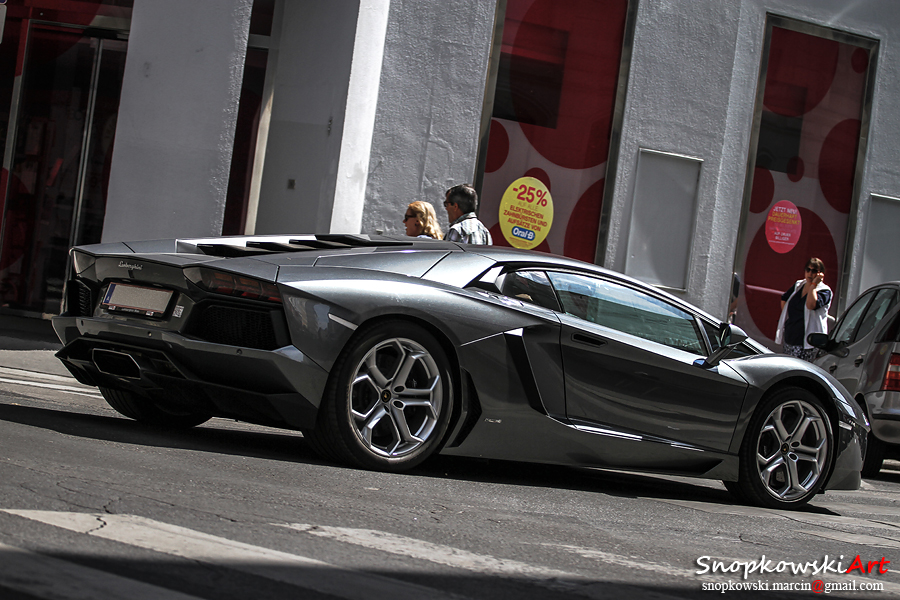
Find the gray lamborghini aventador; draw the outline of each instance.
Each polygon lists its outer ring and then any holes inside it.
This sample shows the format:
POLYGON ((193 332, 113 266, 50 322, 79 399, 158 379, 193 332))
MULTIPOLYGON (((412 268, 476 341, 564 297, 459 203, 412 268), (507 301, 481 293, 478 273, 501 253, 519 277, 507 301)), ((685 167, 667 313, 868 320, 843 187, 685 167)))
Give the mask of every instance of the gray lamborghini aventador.
POLYGON ((719 479, 740 499, 768 507, 796 508, 824 489, 857 489, 868 426, 862 410, 833 377, 807 362, 770 353, 739 330, 654 287, 586 263, 547 254, 409 238, 356 235, 297 235, 164 240, 74 247, 64 312, 52 322, 65 347, 57 355, 80 382, 98 386, 108 403, 122 415, 156 427, 192 427, 216 416, 300 430, 313 449, 326 459, 370 469, 404 471, 437 454, 669 473, 719 479))

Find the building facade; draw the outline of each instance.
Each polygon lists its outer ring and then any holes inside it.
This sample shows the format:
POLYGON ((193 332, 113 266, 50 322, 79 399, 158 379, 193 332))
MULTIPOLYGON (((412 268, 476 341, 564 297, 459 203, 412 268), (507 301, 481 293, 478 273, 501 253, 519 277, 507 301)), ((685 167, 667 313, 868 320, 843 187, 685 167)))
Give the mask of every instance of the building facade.
POLYGON ((643 279, 735 322, 761 341, 772 341, 782 293, 799 277, 809 256, 823 259, 834 295, 833 316, 870 284, 900 277, 900 135, 900 81, 893 66, 900 58, 900 7, 888 0, 584 0, 10 0, 0 5, 4 26, 0 52, 0 118, 3 122, 2 223, 0 230, 0 311, 44 316, 58 311, 68 246, 79 243, 225 234, 331 232, 401 234, 405 205, 414 200, 430 200, 438 209, 448 186, 471 181, 481 193, 480 215, 498 243, 574 256, 643 279))

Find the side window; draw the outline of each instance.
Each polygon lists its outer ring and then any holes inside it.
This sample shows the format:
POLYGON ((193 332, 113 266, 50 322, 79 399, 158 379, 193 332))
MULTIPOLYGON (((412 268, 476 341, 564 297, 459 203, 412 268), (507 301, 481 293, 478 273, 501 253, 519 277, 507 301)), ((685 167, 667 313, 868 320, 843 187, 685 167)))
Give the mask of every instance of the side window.
POLYGON ((549 277, 557 293, 564 312, 587 321, 658 343, 699 355, 705 355, 704 345, 694 316, 667 302, 635 289, 602 279, 570 273, 548 272, 549 277))
POLYGON ((505 274, 499 288, 504 295, 541 306, 556 311, 560 311, 560 307, 546 274, 540 271, 518 271, 505 274))
POLYGON ((834 335, 835 342, 850 342, 860 320, 874 293, 873 292, 863 296, 854 303, 845 313, 834 335))
POLYGON ((890 289, 882 289, 877 292, 875 297, 866 312, 858 329, 853 341, 855 341, 863 338, 871 332, 884 316, 897 302, 897 292, 890 289))

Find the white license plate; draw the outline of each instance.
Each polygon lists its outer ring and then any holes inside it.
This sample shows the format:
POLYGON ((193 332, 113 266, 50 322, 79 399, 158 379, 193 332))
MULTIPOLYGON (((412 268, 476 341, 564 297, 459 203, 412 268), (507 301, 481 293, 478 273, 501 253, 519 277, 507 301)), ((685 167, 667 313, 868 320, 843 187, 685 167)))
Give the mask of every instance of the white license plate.
POLYGON ((163 316, 174 292, 170 290, 144 287, 118 283, 111 283, 101 304, 111 311, 123 312, 153 317, 163 316))

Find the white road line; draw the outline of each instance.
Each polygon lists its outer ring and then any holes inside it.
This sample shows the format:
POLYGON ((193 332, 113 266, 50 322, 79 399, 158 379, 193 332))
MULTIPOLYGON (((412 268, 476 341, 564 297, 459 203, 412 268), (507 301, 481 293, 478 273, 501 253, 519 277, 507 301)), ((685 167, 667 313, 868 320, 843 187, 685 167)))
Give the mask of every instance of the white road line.
POLYGON ((13 590, 46 600, 197 600, 197 597, 101 571, 0 543, 0 588, 13 590))
POLYGON ((390 600, 455 599, 460 597, 431 588, 381 576, 368 574, 338 567, 322 561, 256 546, 133 515, 119 515, 45 511, 0 509, 4 512, 73 531, 191 560, 212 563, 243 572, 351 600, 365 596, 367 600, 390 600))
MULTIPOLYGON (((523 562, 474 553, 452 547, 375 530, 311 525, 300 523, 275 525, 291 528, 308 534, 358 546, 465 570, 488 576, 522 580, 556 591, 583 596, 597 600, 619 598, 622 592, 621 588, 610 590, 608 585, 598 580, 559 570, 531 565, 523 562)), ((605 553, 596 553, 589 558, 598 558, 610 564, 632 567, 639 563, 645 569, 645 565, 623 557, 605 553)), ((645 597, 661 600, 675 600, 673 596, 642 590, 645 597)), ((686 575, 691 572, 678 570, 678 575, 686 575)), ((671 567, 660 571, 669 575, 671 567)))
POLYGON ((66 376, 9 367, 0 366, 0 375, 12 377, 23 377, 48 381, 55 381, 59 383, 75 383, 77 380, 70 375, 66 376))
POLYGON ((80 395, 92 397, 101 397, 99 393, 91 393, 89 390, 93 388, 79 388, 71 386, 45 383, 30 381, 11 379, 0 377, 0 383, 4 383, 34 387, 63 391, 80 395))

